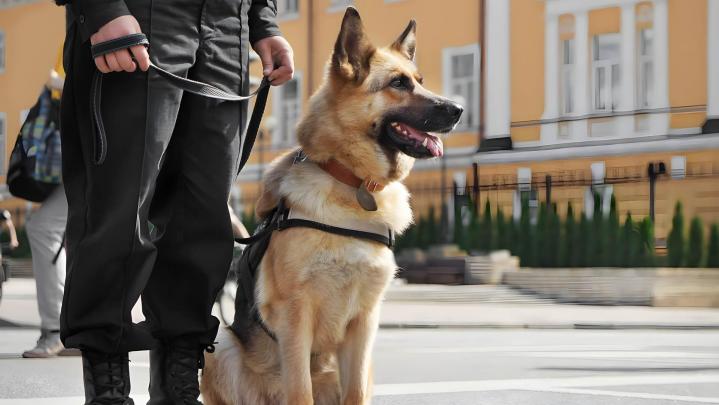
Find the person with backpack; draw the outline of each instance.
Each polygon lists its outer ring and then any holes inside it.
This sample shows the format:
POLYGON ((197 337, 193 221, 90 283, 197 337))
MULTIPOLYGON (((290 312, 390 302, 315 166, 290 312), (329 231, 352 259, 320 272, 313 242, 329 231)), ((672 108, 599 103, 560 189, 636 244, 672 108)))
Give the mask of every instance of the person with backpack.
POLYGON ((36 104, 29 112, 20 131, 9 165, 7 179, 10 192, 16 197, 39 203, 40 207, 31 213, 25 227, 32 254, 32 267, 36 285, 38 309, 41 322, 41 333, 34 347, 21 353, 24 358, 45 358, 60 355, 79 355, 79 351, 72 349, 65 349, 60 339, 60 313, 66 275, 65 254, 62 248, 67 217, 67 204, 61 180, 59 117, 60 101, 64 78, 60 53, 58 60, 36 104))
POLYGON ((293 73, 292 48, 282 36, 276 22, 276 0, 55 0, 69 5, 75 17, 67 29, 64 60, 66 79, 61 108, 63 177, 69 208, 66 237, 68 272, 61 316, 61 335, 64 345, 82 350, 86 404, 131 404, 128 352, 150 349, 150 404, 199 404, 198 370, 202 367, 205 349, 210 350, 220 324, 210 312, 232 261, 234 240, 226 201, 239 167, 240 146, 247 115, 247 102, 218 101, 176 87, 177 76, 215 85, 225 93, 248 94, 250 84, 248 66, 251 46, 259 55, 266 80, 277 86, 291 79, 293 73), (131 309, 141 296, 146 323, 134 324, 131 309), (174 74, 161 76, 160 67, 174 74))

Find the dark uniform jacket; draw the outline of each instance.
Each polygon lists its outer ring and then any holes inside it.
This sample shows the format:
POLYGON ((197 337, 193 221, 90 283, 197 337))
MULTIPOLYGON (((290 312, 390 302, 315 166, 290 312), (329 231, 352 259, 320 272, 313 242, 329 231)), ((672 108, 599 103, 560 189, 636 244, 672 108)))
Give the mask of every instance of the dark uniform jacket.
MULTIPOLYGON (((55 0, 58 5, 70 4, 73 13, 76 17, 75 21, 79 24, 83 41, 87 40, 104 25, 108 22, 118 17, 130 14, 124 0, 55 0)), ((276 14, 276 0, 237 0, 252 2, 248 12, 250 44, 267 37, 281 35, 275 20, 276 14)))

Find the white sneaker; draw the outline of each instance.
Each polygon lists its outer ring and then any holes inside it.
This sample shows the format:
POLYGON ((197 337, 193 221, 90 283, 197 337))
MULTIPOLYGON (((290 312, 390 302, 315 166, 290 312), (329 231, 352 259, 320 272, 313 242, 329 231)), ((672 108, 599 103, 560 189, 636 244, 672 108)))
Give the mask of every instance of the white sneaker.
POLYGON ((22 357, 27 358, 46 358, 56 356, 65 349, 61 341, 59 332, 52 332, 48 330, 42 330, 41 335, 33 349, 23 352, 22 357))

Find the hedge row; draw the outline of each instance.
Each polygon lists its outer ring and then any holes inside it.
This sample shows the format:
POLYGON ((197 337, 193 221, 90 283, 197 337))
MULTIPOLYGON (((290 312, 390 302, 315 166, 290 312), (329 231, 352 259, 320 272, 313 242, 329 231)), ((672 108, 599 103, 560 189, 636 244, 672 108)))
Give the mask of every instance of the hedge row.
MULTIPOLYGON (((462 218, 460 209, 455 209, 455 219, 451 241, 470 253, 483 253, 504 248, 520 258, 522 266, 534 267, 649 267, 661 265, 699 267, 719 267, 719 228, 715 223, 711 228, 708 246, 703 241, 703 228, 698 218, 693 218, 687 239, 684 231, 681 204, 677 204, 672 230, 668 242, 668 258, 659 258, 655 255, 654 240, 654 226, 648 217, 636 222, 629 213, 621 223, 617 211, 616 200, 612 196, 609 213, 604 216, 600 210, 601 204, 597 195, 591 217, 583 213, 577 214, 570 203, 567 208, 567 214, 563 220, 558 216, 556 203, 549 207, 541 203, 535 218, 530 218, 529 201, 523 201, 522 214, 518 220, 507 218, 499 208, 493 215, 488 200, 481 215, 470 210, 468 218, 462 218)), ((421 217, 397 242, 397 251, 410 247, 424 249, 434 244, 446 242, 442 236, 441 225, 433 206, 426 215, 421 217)))

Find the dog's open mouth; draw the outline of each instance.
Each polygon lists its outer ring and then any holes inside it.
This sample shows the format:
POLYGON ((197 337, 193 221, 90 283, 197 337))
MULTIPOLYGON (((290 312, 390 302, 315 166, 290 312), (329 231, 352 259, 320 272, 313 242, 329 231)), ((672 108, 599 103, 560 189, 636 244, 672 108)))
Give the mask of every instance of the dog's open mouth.
POLYGON ((416 158, 420 158, 439 157, 443 156, 443 144, 437 133, 424 132, 414 128, 404 123, 398 122, 391 122, 388 129, 392 139, 398 148, 406 154, 416 158))

